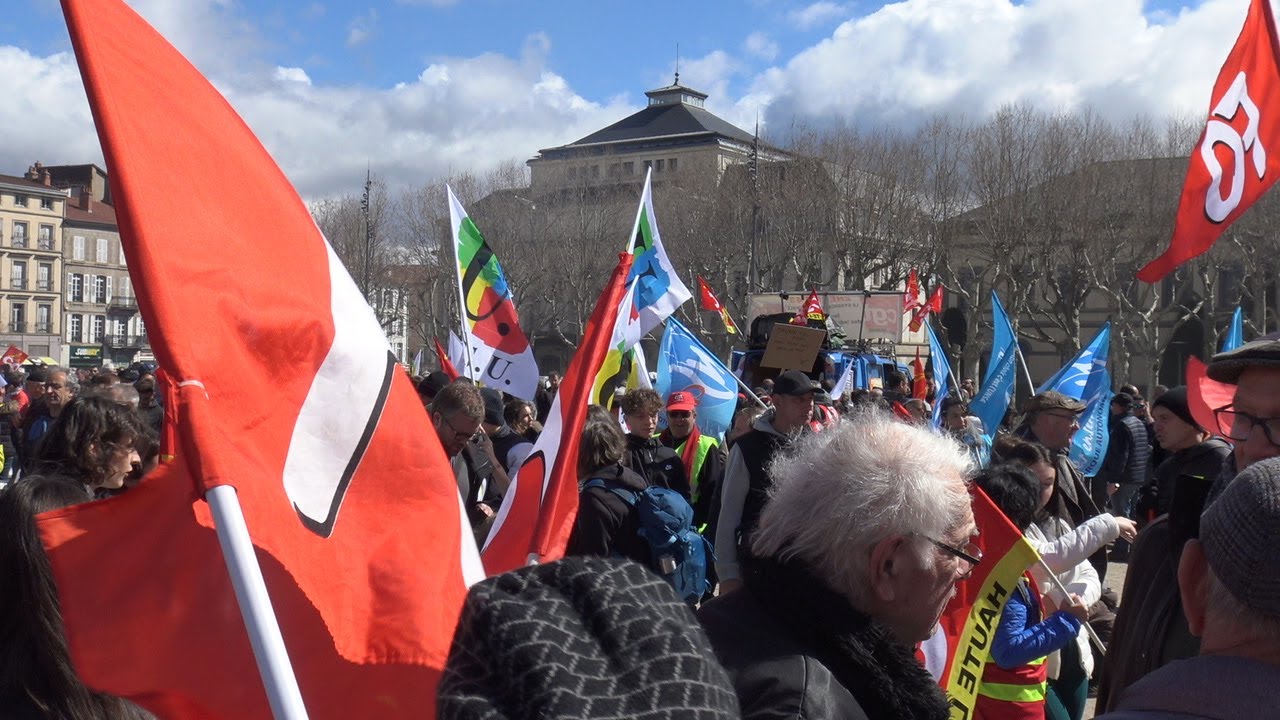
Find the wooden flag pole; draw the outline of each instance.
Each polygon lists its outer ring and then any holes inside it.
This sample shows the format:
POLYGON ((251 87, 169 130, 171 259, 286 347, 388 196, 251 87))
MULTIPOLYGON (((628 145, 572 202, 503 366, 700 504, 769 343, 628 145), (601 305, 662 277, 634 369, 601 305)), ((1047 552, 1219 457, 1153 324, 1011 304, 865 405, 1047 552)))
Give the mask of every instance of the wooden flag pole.
POLYGON ((307 720, 308 716, 278 624, 235 489, 228 485, 220 485, 208 491, 206 497, 212 511, 219 541, 273 715, 276 720, 307 720))

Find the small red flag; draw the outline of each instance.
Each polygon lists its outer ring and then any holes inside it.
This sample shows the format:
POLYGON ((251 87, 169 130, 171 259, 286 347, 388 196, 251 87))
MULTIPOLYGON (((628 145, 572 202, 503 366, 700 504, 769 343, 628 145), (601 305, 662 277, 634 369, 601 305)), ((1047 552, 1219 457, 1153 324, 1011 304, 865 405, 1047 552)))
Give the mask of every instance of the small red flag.
POLYGON ((920 306, 920 299, 921 289, 916 268, 911 268, 907 282, 907 287, 904 296, 903 313, 909 312, 920 306))
POLYGON ((912 397, 921 400, 927 399, 928 391, 928 381, 925 375, 925 368, 924 363, 920 356, 920 347, 917 345, 915 358, 912 362, 913 375, 912 384, 912 397))
POLYGON ((433 337, 434 350, 436 354, 441 371, 445 373, 451 380, 455 380, 459 377, 459 373, 451 361, 438 339, 433 337))
POLYGON ((9 345, 6 351, 0 357, 0 362, 11 365, 19 365, 26 361, 30 357, 27 353, 12 345, 9 345))
POLYGON ((913 316, 908 329, 913 332, 920 330, 924 322, 931 313, 941 313, 943 305, 943 287, 940 285, 936 287, 926 303, 920 306, 913 312, 913 316))
POLYGON ((1224 231, 1254 203, 1280 176, 1280 51, 1270 0, 1252 0, 1243 28, 1215 81, 1205 128, 1191 155, 1169 248, 1139 271, 1136 277, 1145 282, 1156 283, 1183 263, 1206 252, 1224 231))
POLYGON ((811 293, 801 306, 800 310, 791 321, 791 324, 804 325, 811 321, 823 322, 827 316, 822 307, 816 290, 811 290, 811 293))
POLYGON ((738 329, 730 316, 728 311, 714 294, 709 285, 701 276, 696 276, 700 297, 701 309, 717 312, 721 317, 727 333, 734 334, 738 333, 738 329))
POLYGON ((624 253, 598 300, 584 331, 583 341, 570 362, 538 440, 511 481, 482 552, 485 569, 491 575, 526 566, 533 555, 539 562, 549 562, 563 557, 576 517, 578 506, 577 468, 579 443, 595 381, 608 353, 619 308, 626 291, 626 281, 634 256, 624 253))

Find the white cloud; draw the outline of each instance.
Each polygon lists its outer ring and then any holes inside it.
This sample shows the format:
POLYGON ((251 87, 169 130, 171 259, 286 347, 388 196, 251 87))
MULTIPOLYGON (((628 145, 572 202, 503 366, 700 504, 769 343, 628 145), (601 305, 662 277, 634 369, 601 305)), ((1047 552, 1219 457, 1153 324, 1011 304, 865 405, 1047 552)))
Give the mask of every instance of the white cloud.
POLYGON ((1208 0, 1160 23, 1145 16, 1143 0, 1031 0, 1017 5, 1009 0, 905 0, 843 23, 827 38, 755 78, 747 95, 769 103, 768 118, 782 128, 794 121, 911 124, 932 113, 963 113, 981 118, 1006 103, 1023 102, 1045 109, 1072 109, 1091 106, 1110 118, 1123 119, 1139 113, 1162 116, 1204 111, 1215 76, 1242 24, 1244 8, 1234 0, 1208 0))
POLYGON ((836 20, 849 17, 851 11, 843 4, 823 0, 788 13, 788 20, 801 30, 809 30, 836 20))
POLYGON ((777 43, 773 41, 767 33, 757 31, 748 35, 744 42, 744 49, 750 55, 766 61, 771 62, 777 57, 779 50, 777 43))
POLYGON ((286 82, 294 82, 308 85, 312 84, 310 78, 304 69, 296 67, 277 67, 274 76, 277 81, 286 82))
POLYGON ((348 24, 348 33, 345 43, 347 47, 356 47, 366 42, 372 37, 377 23, 378 15, 377 10, 371 7, 366 14, 355 18, 348 24))

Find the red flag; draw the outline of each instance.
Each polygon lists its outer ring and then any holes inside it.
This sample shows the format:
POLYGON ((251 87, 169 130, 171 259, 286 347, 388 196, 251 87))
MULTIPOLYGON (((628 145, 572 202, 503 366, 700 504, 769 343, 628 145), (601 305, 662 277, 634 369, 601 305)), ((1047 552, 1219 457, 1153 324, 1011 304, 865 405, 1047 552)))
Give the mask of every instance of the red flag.
POLYGON ((948 692, 955 717, 972 717, 984 664, 989 654, 989 642, 1008 598, 1022 575, 1037 561, 1038 555, 1022 534, 991 501, 980 488, 972 487, 972 505, 976 523, 981 533, 973 540, 982 551, 982 559, 969 578, 957 584, 956 594, 948 604, 939 621, 940 629, 922 648, 926 663, 940 680, 940 685, 948 692), (942 663, 940 675, 937 663, 942 663))
POLYGON ((1206 364, 1193 356, 1188 358, 1186 369, 1186 382, 1189 408, 1193 417, 1200 426, 1214 435, 1225 436, 1227 429, 1220 427, 1213 410, 1228 406, 1233 402, 1236 386, 1208 379, 1206 364))
POLYGON ((927 399, 928 391, 928 381, 925 375, 925 367, 920 355, 920 347, 917 345, 915 358, 912 362, 913 377, 912 380, 912 397, 921 400, 927 399))
POLYGON ((1280 46, 1269 0, 1252 0, 1242 31, 1220 71, 1213 90, 1206 127, 1192 153, 1168 250, 1137 272, 1137 278, 1150 284, 1160 280, 1182 263, 1207 251, 1227 227, 1234 223, 1280 176, 1280 46))
POLYGON ((911 268, 908 275, 907 286, 904 296, 903 313, 909 312, 920 306, 920 300, 921 288, 919 282, 916 268, 911 268))
POLYGON ((553 561, 563 556, 575 521, 578 505, 577 467, 579 442, 595 380, 606 357, 633 257, 625 252, 600 296, 585 328, 583 342, 570 362, 538 440, 512 480, 488 537, 482 554, 486 570, 492 575, 525 566, 533 555, 541 562, 553 561))
POLYGON ((0 357, 0 362, 11 365, 19 365, 25 362, 30 357, 27 353, 12 345, 9 345, 6 351, 0 357))
POLYGON ((701 309, 719 313, 727 333, 734 334, 738 333, 738 329, 730 316, 728 311, 714 294, 709 285, 701 276, 696 276, 699 289, 701 309))
POLYGON ((921 305, 913 312, 913 316, 908 329, 913 332, 919 331, 924 322, 931 313, 941 313, 943 306, 943 288, 940 284, 934 290, 925 304, 921 305))
POLYGON ((163 399, 163 417, 159 439, 159 458, 161 462, 171 462, 175 457, 178 444, 177 429, 178 388, 171 377, 162 369, 158 369, 155 374, 157 390, 157 395, 163 399))
POLYGON ((823 322, 827 316, 821 305, 818 295, 815 290, 811 290, 811 293, 801 306, 800 310, 791 321, 792 324, 804 325, 811 321, 823 322))
POLYGON ((180 452, 137 488, 113 499, 58 511, 39 522, 51 559, 75 667, 90 686, 140 701, 162 718, 269 718, 270 712, 202 493, 211 486, 235 486, 311 718, 430 717, 437 682, 469 582, 482 574, 452 473, 407 376, 398 370, 383 331, 290 184, 242 120, 200 73, 120 0, 64 0, 63 7, 108 166, 130 271, 156 355, 178 386, 180 452), (184 186, 183 203, 173 203, 172 187, 184 186))
POLYGON ((438 339, 433 337, 434 350, 436 354, 441 369, 451 380, 455 380, 459 377, 459 373, 451 361, 438 339))

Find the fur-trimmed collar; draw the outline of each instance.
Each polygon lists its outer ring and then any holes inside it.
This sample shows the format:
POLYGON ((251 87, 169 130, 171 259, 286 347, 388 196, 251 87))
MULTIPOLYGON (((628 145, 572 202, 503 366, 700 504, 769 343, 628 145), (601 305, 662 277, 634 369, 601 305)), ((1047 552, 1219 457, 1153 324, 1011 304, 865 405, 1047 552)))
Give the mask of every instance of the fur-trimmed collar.
POLYGON ((746 588, 793 633, 854 697, 869 717, 888 720, 948 720, 949 706, 945 694, 917 659, 913 649, 894 638, 886 628, 855 608, 809 569, 798 562, 785 563, 770 559, 752 559, 746 573, 746 588))

